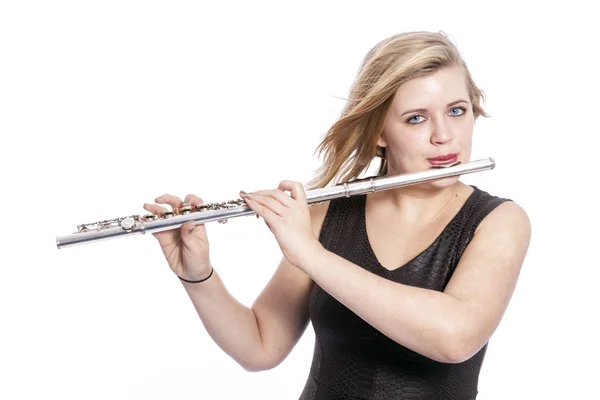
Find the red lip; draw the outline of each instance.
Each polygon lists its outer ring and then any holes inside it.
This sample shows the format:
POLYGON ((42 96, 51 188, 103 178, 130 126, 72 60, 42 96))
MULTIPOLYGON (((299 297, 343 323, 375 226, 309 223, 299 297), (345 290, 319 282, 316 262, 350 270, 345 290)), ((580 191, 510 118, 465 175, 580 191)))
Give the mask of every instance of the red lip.
POLYGON ((431 164, 445 164, 451 162, 455 162, 457 159, 457 154, 448 154, 446 155, 428 159, 431 164))

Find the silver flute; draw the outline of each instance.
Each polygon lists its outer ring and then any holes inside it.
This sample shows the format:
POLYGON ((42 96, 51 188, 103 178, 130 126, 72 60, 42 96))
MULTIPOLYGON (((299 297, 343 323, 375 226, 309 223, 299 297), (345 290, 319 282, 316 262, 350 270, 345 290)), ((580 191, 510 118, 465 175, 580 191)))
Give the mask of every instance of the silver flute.
MULTIPOLYGON (((86 224, 77 225, 77 232, 67 235, 55 237, 58 249, 65 247, 125 236, 157 232, 179 228, 185 223, 190 221, 199 224, 215 221, 225 223, 228 219, 236 217, 255 214, 254 210, 248 207, 242 198, 225 202, 186 206, 157 215, 151 213, 143 215, 133 215, 86 224)), ((309 205, 343 197, 348 197, 406 186, 459 175, 494 169, 495 165, 494 159, 488 158, 464 163, 457 162, 448 166, 433 166, 427 170, 419 172, 359 179, 355 181, 306 191, 306 198, 309 205)))

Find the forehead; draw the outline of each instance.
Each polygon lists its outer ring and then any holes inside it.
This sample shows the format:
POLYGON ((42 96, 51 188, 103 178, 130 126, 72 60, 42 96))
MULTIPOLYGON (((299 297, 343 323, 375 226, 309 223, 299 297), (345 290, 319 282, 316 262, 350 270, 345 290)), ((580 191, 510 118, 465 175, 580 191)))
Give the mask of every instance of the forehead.
POLYGON ((392 106, 400 111, 400 109, 416 108, 445 107, 445 105, 460 98, 468 100, 468 91, 466 85, 464 71, 459 67, 454 67, 436 71, 436 72, 426 76, 410 80, 401 85, 398 89, 395 95, 392 106))

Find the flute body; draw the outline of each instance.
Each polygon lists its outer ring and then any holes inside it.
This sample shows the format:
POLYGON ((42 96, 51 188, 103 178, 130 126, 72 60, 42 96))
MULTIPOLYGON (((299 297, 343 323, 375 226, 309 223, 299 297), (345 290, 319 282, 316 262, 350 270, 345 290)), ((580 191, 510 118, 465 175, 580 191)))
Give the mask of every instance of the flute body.
MULTIPOLYGON (((56 237, 56 244, 58 249, 66 247, 115 238, 163 231, 178 228, 189 221, 201 224, 215 221, 224 222, 231 218, 255 214, 253 210, 246 205, 243 199, 219 203, 205 204, 198 206, 189 206, 169 212, 160 217, 153 214, 139 215, 134 215, 87 224, 78 225, 78 231, 72 234, 56 237)), ((315 189, 306 192, 307 204, 312 204, 343 197, 347 197, 407 186, 448 177, 488 170, 495 168, 495 161, 491 157, 461 164, 440 168, 434 168, 420 172, 378 177, 359 180, 334 186, 315 189)))

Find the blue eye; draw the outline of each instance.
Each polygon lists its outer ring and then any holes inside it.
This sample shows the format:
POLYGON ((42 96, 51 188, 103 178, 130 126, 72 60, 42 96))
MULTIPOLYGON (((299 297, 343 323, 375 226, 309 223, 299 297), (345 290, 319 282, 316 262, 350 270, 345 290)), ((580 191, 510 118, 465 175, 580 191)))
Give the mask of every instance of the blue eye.
POLYGON ((460 114, 451 114, 454 116, 459 116, 465 113, 466 109, 462 107, 455 107, 457 108, 453 108, 452 111, 459 110, 460 110, 460 114))
MULTIPOLYGON (((450 114, 453 117, 457 117, 461 116, 466 113, 466 109, 463 107, 456 107, 454 108, 453 108, 450 114), (459 114, 454 112, 458 110, 459 114)), ((416 125, 424 121, 424 117, 420 115, 415 115, 406 121, 410 124, 416 125), (421 120, 414 120, 418 118, 421 118, 421 120)))
POLYGON ((417 124, 423 121, 412 121, 416 118, 423 118, 422 116, 418 115, 411 117, 407 122, 411 123, 412 124, 417 124))

